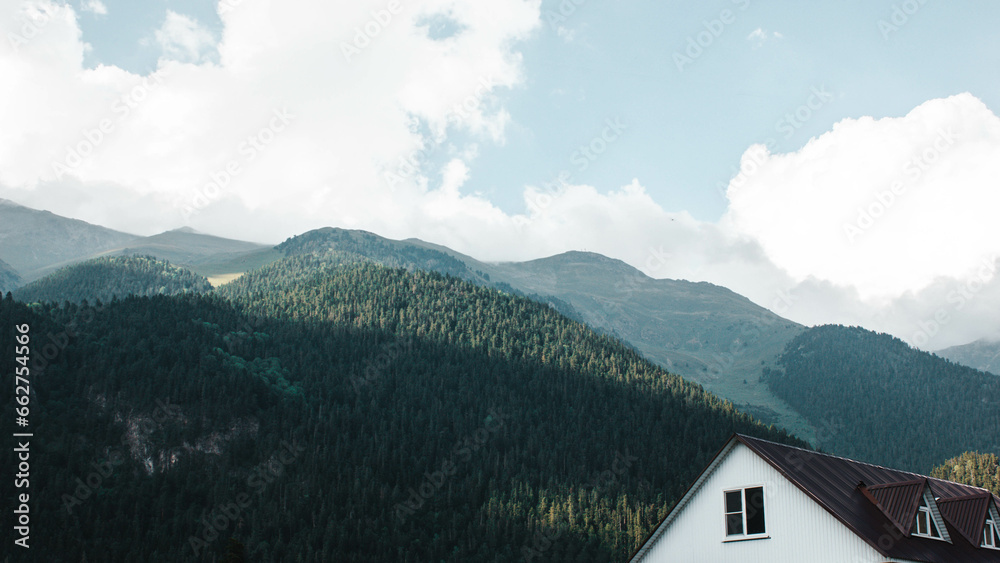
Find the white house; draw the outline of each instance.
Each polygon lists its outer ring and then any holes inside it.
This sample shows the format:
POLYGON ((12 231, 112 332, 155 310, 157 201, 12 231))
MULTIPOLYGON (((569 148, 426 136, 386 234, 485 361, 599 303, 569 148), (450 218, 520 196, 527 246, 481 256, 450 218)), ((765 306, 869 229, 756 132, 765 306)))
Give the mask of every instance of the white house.
POLYGON ((983 489, 833 456, 734 434, 631 559, 631 563, 781 563, 785 562, 834 563, 980 563, 1000 563, 1000 499, 983 489))

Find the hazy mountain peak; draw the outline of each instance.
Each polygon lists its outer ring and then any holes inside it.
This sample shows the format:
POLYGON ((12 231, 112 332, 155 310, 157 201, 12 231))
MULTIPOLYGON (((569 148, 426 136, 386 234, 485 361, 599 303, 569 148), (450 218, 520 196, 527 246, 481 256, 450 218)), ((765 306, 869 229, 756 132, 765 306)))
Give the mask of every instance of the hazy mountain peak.
POLYGON ((206 234, 192 228, 188 226, 184 226, 179 228, 167 231, 161 234, 177 233, 203 235, 206 234))
POLYGON ((956 363, 995 374, 1000 374, 1000 340, 981 339, 968 344, 951 347, 936 351, 935 354, 956 363))

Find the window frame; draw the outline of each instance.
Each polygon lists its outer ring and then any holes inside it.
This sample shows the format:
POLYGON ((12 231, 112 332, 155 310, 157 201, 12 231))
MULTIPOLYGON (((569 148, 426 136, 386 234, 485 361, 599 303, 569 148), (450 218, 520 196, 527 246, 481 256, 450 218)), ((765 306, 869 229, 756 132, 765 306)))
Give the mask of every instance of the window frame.
POLYGON ((980 547, 995 550, 1000 550, 1000 519, 992 506, 988 508, 983 530, 983 540, 980 547), (988 545, 987 540, 988 531, 992 532, 990 536, 992 543, 988 545))
POLYGON ((912 527, 911 536, 936 540, 950 543, 950 539, 942 531, 942 527, 934 516, 934 512, 931 508, 931 504, 928 498, 928 493, 926 490, 922 493, 920 503, 917 509, 912 527), (922 517, 926 519, 927 532, 920 533, 920 521, 922 517), (937 535, 930 534, 932 529, 937 531, 937 535))
POLYGON ((764 533, 748 534, 748 527, 747 514, 748 500, 747 491, 754 489, 761 489, 761 500, 766 499, 766 488, 763 483, 740 486, 738 487, 725 488, 722 495, 723 521, 723 543, 770 538, 767 525, 767 517, 766 502, 764 509, 764 533), (727 493, 740 492, 741 508, 739 513, 742 515, 742 532, 738 534, 729 534, 729 516, 737 513, 728 511, 727 497, 727 493))

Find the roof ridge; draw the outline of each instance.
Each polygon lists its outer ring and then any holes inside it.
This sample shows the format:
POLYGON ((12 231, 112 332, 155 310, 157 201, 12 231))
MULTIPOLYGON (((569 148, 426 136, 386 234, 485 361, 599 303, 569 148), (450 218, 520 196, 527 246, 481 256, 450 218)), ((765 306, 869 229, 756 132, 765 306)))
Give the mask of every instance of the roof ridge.
POLYGON ((767 443, 786 448, 793 449, 812 454, 841 460, 855 464, 911 475, 920 478, 913 480, 925 479, 933 481, 943 482, 979 490, 991 494, 993 493, 985 488, 934 477, 913 472, 889 467, 836 455, 784 444, 743 434, 736 433, 736 435, 742 439, 748 439, 754 441, 767 443))
POLYGON ((993 496, 991 492, 985 489, 982 493, 978 493, 951 497, 944 497, 935 501, 939 503, 948 502, 972 500, 986 498, 988 499, 993 496))

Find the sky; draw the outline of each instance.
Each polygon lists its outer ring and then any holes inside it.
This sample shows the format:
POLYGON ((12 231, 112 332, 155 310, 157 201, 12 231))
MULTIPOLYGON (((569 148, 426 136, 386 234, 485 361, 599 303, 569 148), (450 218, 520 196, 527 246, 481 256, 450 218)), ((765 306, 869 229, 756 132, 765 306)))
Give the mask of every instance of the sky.
POLYGON ((999 336, 1000 172, 1000 4, 985 0, 949 3, 940 0, 776 1, 416 0, 336 1, 296 0, 0 0, 0 198, 131 233, 149 235, 184 226, 225 237, 272 243, 323 226, 363 229, 391 238, 421 238, 487 261, 526 260, 583 249, 623 260, 653 277, 715 282, 804 325, 841 323, 889 333, 927 351, 999 336))

